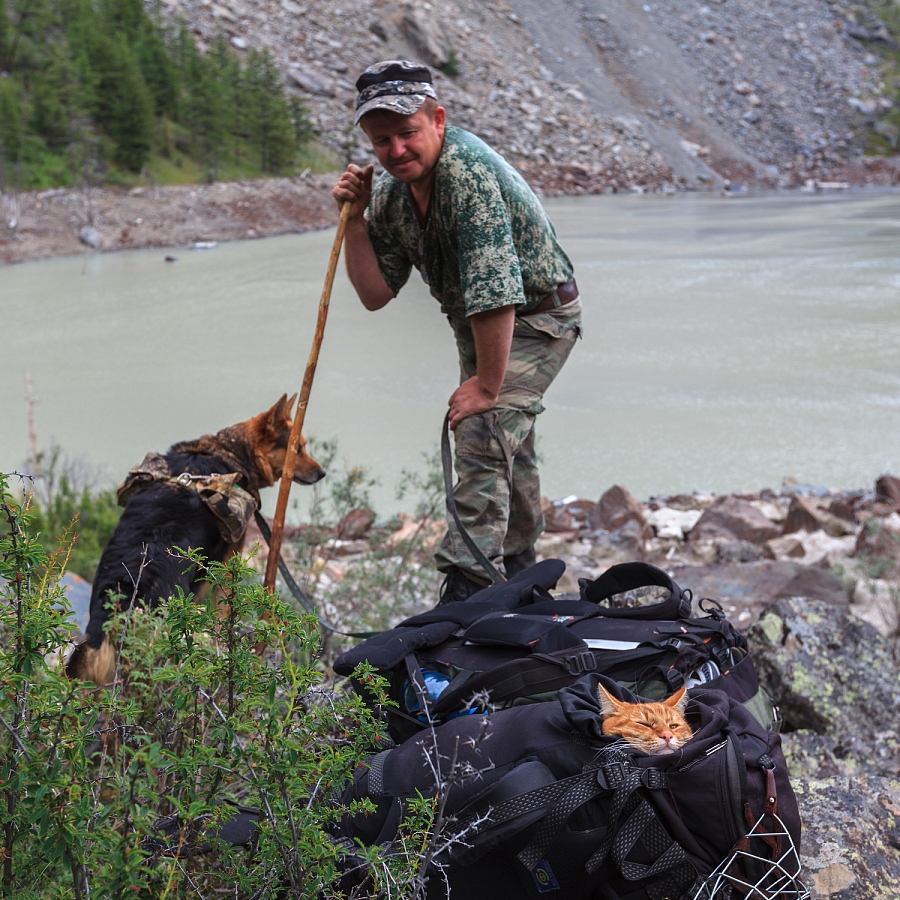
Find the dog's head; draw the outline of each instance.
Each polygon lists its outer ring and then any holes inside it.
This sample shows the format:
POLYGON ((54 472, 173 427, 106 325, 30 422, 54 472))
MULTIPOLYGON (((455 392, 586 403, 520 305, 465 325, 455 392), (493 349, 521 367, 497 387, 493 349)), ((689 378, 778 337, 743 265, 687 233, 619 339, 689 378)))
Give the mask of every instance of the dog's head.
MULTIPOLYGON (((289 398, 284 394, 269 410, 237 426, 246 442, 256 468, 260 488, 272 486, 281 478, 288 447, 292 424, 291 410, 297 394, 289 398)), ((304 437, 300 435, 293 477, 293 482, 310 485, 325 477, 326 473, 317 461, 308 454, 304 437)))

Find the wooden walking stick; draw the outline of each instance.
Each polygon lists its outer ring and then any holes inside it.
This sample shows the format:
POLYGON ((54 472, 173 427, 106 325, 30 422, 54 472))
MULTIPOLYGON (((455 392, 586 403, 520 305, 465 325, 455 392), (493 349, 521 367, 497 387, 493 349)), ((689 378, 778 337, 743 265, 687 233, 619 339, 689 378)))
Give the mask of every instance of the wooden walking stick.
POLYGON ((293 421, 279 489, 269 548, 264 584, 268 592, 274 591, 284 527, 284 522, 307 405, 325 329, 332 288, 351 205, 348 200, 342 204, 339 222, 332 249, 323 291, 320 299, 315 333, 299 396, 297 408, 293 421))

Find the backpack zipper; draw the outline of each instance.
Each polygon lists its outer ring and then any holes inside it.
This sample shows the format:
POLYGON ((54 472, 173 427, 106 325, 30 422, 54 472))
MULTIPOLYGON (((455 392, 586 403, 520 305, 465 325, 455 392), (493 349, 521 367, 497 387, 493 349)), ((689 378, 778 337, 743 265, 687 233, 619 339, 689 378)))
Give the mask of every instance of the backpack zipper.
POLYGON ((725 764, 722 770, 722 786, 725 793, 723 798, 731 809, 732 817, 725 817, 730 826, 732 844, 736 843, 744 834, 742 819, 742 783, 738 767, 741 763, 742 753, 739 757, 735 744, 735 740, 729 735, 725 742, 727 749, 725 757, 725 764))
POLYGON ((679 771, 684 772, 688 771, 696 765, 727 745, 727 739, 711 747, 701 756, 697 758, 687 765, 680 768, 679 771))

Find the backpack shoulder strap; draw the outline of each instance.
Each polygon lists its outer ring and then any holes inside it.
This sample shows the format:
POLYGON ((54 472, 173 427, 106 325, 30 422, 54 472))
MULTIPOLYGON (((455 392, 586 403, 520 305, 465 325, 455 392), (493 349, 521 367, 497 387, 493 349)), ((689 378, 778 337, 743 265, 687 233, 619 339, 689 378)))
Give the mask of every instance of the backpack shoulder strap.
POLYGON ((617 594, 642 587, 657 586, 666 588, 671 596, 662 603, 633 608, 599 608, 598 615, 612 617, 638 619, 678 619, 690 617, 692 597, 690 590, 682 590, 663 569, 640 561, 614 565, 595 580, 580 579, 581 598, 598 604, 617 594))

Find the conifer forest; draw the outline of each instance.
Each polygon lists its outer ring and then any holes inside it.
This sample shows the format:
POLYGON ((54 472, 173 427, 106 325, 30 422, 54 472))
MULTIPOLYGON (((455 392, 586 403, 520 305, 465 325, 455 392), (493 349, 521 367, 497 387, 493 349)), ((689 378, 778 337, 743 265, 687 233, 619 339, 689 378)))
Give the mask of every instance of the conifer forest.
POLYGON ((275 60, 268 50, 250 49, 241 60, 221 34, 206 54, 201 54, 185 21, 166 29, 159 18, 147 13, 141 0, 3 0, 0 4, 0 191, 127 183, 138 174, 177 182, 179 168, 205 180, 288 173, 311 128, 302 100, 284 94, 275 60))

